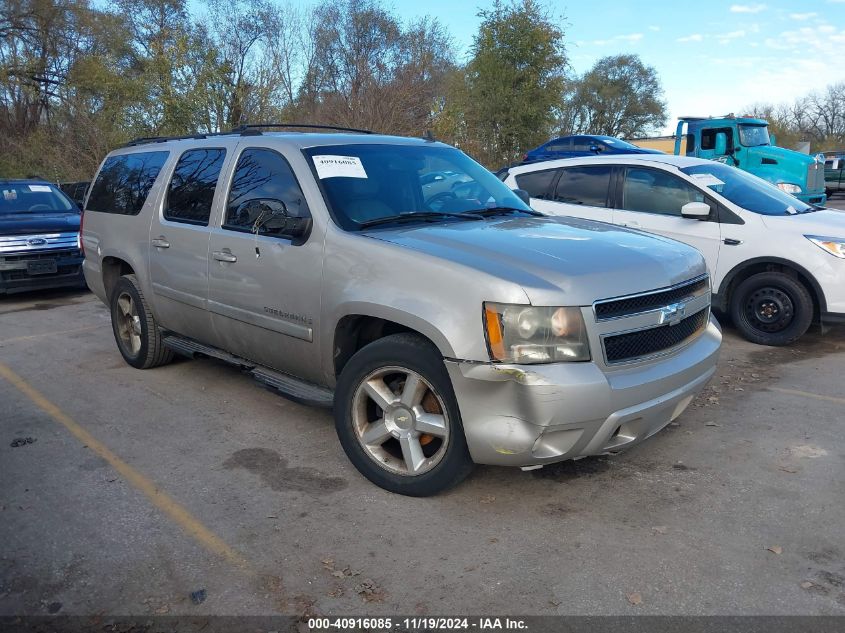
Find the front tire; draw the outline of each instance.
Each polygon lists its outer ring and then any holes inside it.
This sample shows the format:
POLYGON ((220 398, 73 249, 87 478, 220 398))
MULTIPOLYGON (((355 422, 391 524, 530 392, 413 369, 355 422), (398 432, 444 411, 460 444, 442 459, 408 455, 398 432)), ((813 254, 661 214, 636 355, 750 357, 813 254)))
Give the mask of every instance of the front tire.
POLYGON ((125 361, 130 365, 139 369, 147 369, 169 363, 173 358, 173 351, 164 346, 162 335, 154 317, 146 302, 134 274, 122 276, 116 283, 111 295, 110 304, 113 331, 118 348, 125 361))
POLYGON ((373 483, 389 491, 410 496, 428 496, 436 494, 462 481, 471 471, 473 465, 467 448, 458 407, 450 379, 438 350, 422 337, 411 334, 397 334, 380 339, 359 350, 345 366, 338 381, 334 408, 336 430, 343 449, 356 468, 373 483))
POLYGON ((732 295, 731 304, 731 318, 743 336, 750 341, 761 345, 780 346, 789 344, 800 338, 808 329, 813 319, 813 300, 807 288, 797 280, 781 272, 762 272, 754 275, 740 283, 732 295))

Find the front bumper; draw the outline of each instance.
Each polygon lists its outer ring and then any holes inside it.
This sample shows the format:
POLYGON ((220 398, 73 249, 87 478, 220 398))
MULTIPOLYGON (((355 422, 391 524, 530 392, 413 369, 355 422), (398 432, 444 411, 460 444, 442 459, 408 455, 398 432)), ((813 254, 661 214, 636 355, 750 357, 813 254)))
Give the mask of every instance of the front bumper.
POLYGON ((623 368, 603 371, 594 363, 561 363, 545 365, 504 365, 447 361, 446 365, 454 387, 471 456, 476 463, 515 466, 533 466, 586 456, 615 452, 634 445, 656 433, 679 415, 714 374, 722 336, 717 323, 712 318, 705 330, 686 346, 662 358, 623 368))
POLYGON ((38 289, 69 287, 84 287, 85 281, 82 271, 83 256, 78 249, 57 251, 48 250, 42 251, 30 251, 23 253, 3 253, 0 257, 0 295, 38 289), (55 262, 55 271, 43 273, 33 272, 33 269, 45 263, 55 262))

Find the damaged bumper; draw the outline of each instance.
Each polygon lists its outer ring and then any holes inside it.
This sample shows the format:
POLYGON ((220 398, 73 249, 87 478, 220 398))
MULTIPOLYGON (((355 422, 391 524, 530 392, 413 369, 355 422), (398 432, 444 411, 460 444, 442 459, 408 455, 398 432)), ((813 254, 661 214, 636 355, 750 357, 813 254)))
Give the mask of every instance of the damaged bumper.
POLYGON ((573 458, 619 451, 634 445, 656 433, 679 415, 714 374, 721 340, 721 330, 712 318, 703 333, 686 346, 661 359, 623 368, 607 369, 593 362, 538 365, 505 365, 448 361, 446 365, 453 383, 471 456, 476 463, 515 466, 534 466, 573 458))

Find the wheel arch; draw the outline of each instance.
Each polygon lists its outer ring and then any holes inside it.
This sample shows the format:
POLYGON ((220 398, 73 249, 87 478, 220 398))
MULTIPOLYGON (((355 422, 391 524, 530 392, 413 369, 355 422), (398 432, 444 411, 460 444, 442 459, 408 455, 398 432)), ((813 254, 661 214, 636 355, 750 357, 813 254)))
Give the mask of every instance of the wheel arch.
POLYGON ((332 364, 329 370, 335 379, 339 376, 343 368, 352 356, 366 345, 389 335, 406 332, 416 334, 430 342, 445 357, 451 357, 452 349, 442 334, 428 323, 410 314, 392 311, 388 314, 377 315, 372 311, 355 311, 344 315, 337 320, 332 335, 332 364))
POLYGON ((723 311, 728 311, 733 292, 740 283, 752 275, 763 272, 779 272, 795 275, 796 279, 806 286, 814 302, 814 309, 818 315, 827 311, 827 306, 824 293, 820 285, 813 275, 803 267, 790 260, 773 257, 761 257, 744 261, 733 268, 723 279, 717 292, 718 300, 716 307, 723 311))
POLYGON ((135 270, 128 261, 118 256, 112 255, 107 255, 102 258, 101 263, 103 282, 106 298, 110 299, 112 291, 119 278, 125 275, 135 273, 135 270))

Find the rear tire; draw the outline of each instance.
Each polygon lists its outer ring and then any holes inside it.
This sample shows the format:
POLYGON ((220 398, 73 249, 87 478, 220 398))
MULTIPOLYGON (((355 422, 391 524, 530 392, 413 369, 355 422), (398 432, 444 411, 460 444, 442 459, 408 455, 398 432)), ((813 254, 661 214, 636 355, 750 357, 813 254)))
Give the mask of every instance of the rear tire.
POLYGON ((344 367, 337 384, 334 410, 336 430, 343 449, 356 468, 373 483, 389 491, 410 496, 428 496, 436 494, 460 482, 471 472, 473 465, 468 451, 455 394, 441 355, 433 345, 418 335, 402 333, 382 338, 359 350, 344 367))
POLYGON ((162 335, 154 317, 144 298, 134 274, 122 276, 116 283, 111 295, 110 304, 113 331, 118 348, 125 361, 130 365, 139 369, 147 369, 166 364, 172 361, 174 353, 164 345, 162 335))
POLYGON ((812 321, 814 309, 812 297, 806 287, 802 283, 790 276, 779 272, 764 272, 753 275, 739 284, 731 298, 730 312, 732 321, 746 339, 757 344, 772 346, 781 346, 789 344, 801 337, 808 329, 812 321))

